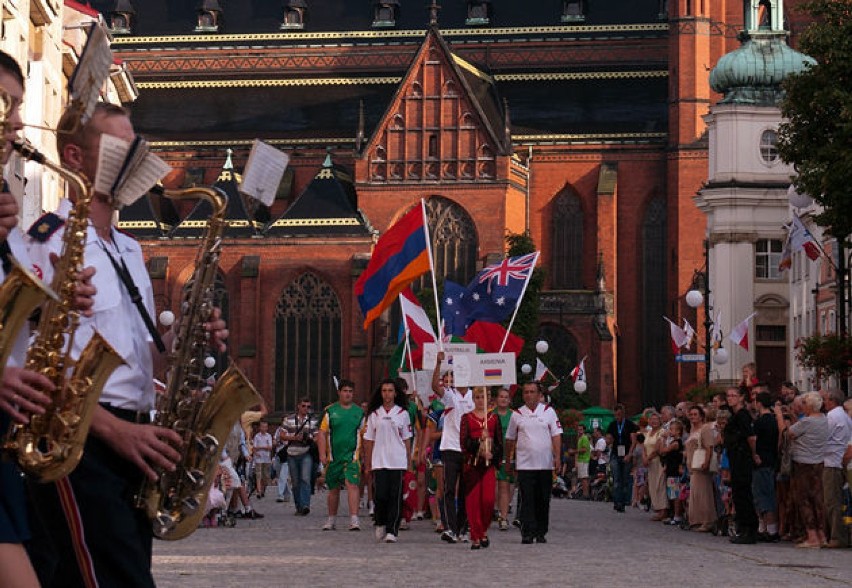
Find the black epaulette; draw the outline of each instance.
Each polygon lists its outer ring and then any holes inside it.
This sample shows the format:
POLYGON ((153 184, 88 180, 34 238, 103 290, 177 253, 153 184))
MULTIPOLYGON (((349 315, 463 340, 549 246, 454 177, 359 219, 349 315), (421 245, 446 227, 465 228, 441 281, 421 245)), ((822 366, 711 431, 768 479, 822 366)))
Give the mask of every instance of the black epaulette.
POLYGON ((65 219, 54 213, 46 213, 35 222, 26 233, 33 239, 42 243, 47 242, 54 233, 65 224, 65 219))
POLYGON ((138 241, 138 239, 135 235, 128 231, 119 227, 114 227, 116 231, 134 240, 134 241, 138 241))

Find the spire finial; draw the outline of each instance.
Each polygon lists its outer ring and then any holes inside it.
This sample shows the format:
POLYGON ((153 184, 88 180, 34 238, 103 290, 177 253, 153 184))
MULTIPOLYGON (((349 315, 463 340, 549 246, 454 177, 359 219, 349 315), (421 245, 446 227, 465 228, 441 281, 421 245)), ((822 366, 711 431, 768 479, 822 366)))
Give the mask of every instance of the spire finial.
POLYGON ((438 16, 441 6, 437 2, 437 0, 432 0, 429 6, 429 12, 430 26, 438 26, 438 16))
POLYGON ((226 161, 223 166, 223 169, 233 169, 233 165, 232 158, 233 151, 231 148, 227 148, 226 151, 226 161))

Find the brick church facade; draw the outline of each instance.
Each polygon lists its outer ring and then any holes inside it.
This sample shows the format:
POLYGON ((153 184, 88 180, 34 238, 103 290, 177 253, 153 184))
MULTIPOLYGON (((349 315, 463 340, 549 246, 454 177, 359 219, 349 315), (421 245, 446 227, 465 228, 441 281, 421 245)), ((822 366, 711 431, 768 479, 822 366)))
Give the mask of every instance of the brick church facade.
MULTIPOLYGON (((692 200, 708 173, 704 114, 715 99, 708 85, 708 70, 736 45, 743 18, 743 1, 668 0, 562 1, 528 3, 444 1, 440 11, 417 2, 231 2, 91 1, 114 31, 113 50, 133 74, 140 96, 131 107, 137 128, 175 169, 165 182, 171 187, 218 184, 232 195, 216 293, 231 323, 231 358, 243 368, 275 411, 292 409, 298 397, 308 393, 318 404, 333 398, 331 375, 350 377, 364 396, 383 375, 396 339, 394 312, 365 331, 352 289, 377 237, 421 198, 426 198, 438 275, 465 284, 482 265, 504 256, 506 233, 530 231, 547 274, 541 297, 540 336, 551 343, 550 359, 570 367, 585 355, 591 403, 609 406, 622 401, 633 411, 675 399, 702 377, 703 366, 674 364, 664 315, 702 321, 682 300, 700 266, 706 221, 692 200), (290 168, 270 209, 244 200, 235 187, 254 138, 265 140, 290 154, 290 168)), ((121 224, 143 242, 160 307, 176 309, 195 256, 204 222, 193 222, 193 206, 177 206, 151 196, 122 214, 121 224)))

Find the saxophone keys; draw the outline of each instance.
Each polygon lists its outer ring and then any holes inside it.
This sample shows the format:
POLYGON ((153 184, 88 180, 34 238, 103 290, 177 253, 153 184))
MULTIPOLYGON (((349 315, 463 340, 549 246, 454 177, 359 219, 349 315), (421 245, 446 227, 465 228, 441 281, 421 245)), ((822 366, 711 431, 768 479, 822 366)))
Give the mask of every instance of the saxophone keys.
POLYGON ((185 498, 182 502, 182 510, 184 515, 189 515, 197 511, 200 507, 200 503, 198 499, 194 496, 190 496, 185 498))
POLYGON ((159 510, 153 522, 155 535, 159 537, 165 536, 175 528, 177 522, 175 518, 170 514, 159 510))
POLYGON ((196 469, 191 470, 186 470, 185 475, 192 488, 197 490, 203 487, 206 481, 206 477, 203 471, 196 469))

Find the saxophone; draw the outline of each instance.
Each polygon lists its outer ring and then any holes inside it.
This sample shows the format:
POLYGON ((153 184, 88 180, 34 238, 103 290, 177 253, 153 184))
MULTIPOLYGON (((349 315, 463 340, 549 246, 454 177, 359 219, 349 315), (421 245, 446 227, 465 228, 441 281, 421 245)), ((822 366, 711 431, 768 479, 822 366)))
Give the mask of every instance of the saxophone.
POLYGON ((204 358, 208 347, 208 336, 203 326, 213 314, 213 287, 221 249, 222 234, 227 225, 225 218, 228 197, 219 190, 195 187, 184 190, 161 190, 161 195, 176 200, 202 198, 209 202, 213 210, 195 262, 195 269, 187 285, 180 307, 180 317, 169 356, 166 390, 157 400, 156 425, 174 430, 182 437, 181 458, 174 472, 159 470, 157 482, 145 480, 136 498, 136 505, 145 511, 152 524, 153 534, 160 539, 177 540, 186 537, 197 529, 203 514, 224 442, 233 426, 245 410, 261 402, 260 396, 239 368, 232 363, 210 391, 205 391, 206 382, 203 377, 204 358))
POLYGON ((27 425, 14 425, 3 445, 4 450, 15 454, 19 465, 24 472, 41 483, 55 481, 70 473, 79 463, 100 393, 110 375, 124 361, 103 337, 96 332, 75 362, 70 357, 74 336, 79 323, 79 313, 73 309, 77 279, 82 267, 88 227, 88 213, 94 190, 86 177, 52 163, 29 145, 15 142, 13 146, 25 159, 34 161, 57 173, 76 188, 78 199, 66 222, 61 257, 56 266, 52 287, 59 297, 48 301, 42 309, 37 334, 28 351, 25 367, 46 376, 56 387, 52 403, 42 415, 33 415, 27 425))
MULTIPOLYGON (((0 248, 11 263, 12 268, 0 287, 0 380, 19 334, 33 312, 48 298, 57 299, 57 295, 29 270, 25 268, 13 257, 7 241, 0 244, 0 248)), ((0 131, 5 134, 11 101, 7 93, 0 89, 0 131)), ((0 160, 5 154, 5 140, 0 148, 0 160)), ((0 169, 0 184, 5 184, 2 167, 0 169)))

